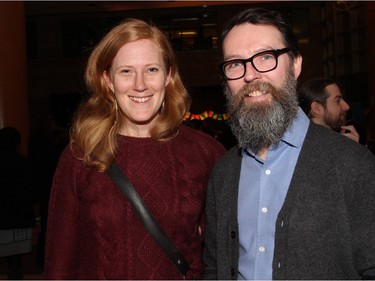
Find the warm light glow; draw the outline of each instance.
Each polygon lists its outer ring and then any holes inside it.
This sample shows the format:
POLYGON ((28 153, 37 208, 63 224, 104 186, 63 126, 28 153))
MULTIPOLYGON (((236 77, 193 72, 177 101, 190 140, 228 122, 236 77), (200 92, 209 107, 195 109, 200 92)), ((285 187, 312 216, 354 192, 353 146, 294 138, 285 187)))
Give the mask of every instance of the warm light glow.
POLYGON ((180 31, 182 32, 178 32, 178 35, 186 36, 190 36, 197 35, 197 32, 193 31, 180 31))

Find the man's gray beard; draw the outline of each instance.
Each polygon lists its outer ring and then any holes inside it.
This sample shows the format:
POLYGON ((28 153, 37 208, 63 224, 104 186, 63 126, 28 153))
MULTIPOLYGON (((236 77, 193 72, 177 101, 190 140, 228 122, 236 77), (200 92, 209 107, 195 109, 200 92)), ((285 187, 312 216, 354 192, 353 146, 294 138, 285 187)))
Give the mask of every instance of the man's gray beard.
POLYGON ((243 148, 249 147, 256 152, 273 144, 277 144, 281 139, 286 131, 290 126, 298 111, 298 101, 296 91, 297 80, 294 78, 293 73, 289 73, 287 80, 283 86, 279 89, 275 89, 270 83, 253 83, 246 85, 237 94, 232 94, 226 86, 225 93, 227 101, 228 112, 230 116, 230 125, 233 133, 237 139, 240 147, 243 148), (244 95, 255 89, 267 90, 273 97, 270 103, 263 102, 248 104, 244 103, 244 95))

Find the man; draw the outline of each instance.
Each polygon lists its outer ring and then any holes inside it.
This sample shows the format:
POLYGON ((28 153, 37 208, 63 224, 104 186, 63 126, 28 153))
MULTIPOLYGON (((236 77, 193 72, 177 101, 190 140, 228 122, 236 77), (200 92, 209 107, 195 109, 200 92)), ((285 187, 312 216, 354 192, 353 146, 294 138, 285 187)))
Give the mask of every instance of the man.
POLYGON ((339 132, 343 135, 357 142, 360 142, 360 136, 353 125, 346 125, 347 121, 346 117, 347 112, 350 108, 344 99, 339 86, 335 81, 327 78, 316 78, 307 81, 301 85, 301 86, 298 90, 298 96, 300 103, 302 109, 312 122, 339 132))
POLYGON ((375 278, 375 157, 368 149, 321 126, 313 124, 298 106, 296 83, 301 70, 302 58, 299 52, 296 39, 291 28, 279 13, 261 9, 249 9, 235 16, 224 29, 222 37, 223 62, 221 66, 227 82, 226 93, 231 121, 231 126, 239 144, 219 160, 212 173, 207 193, 206 213, 207 217, 205 248, 203 257, 206 265, 205 279, 354 279, 375 278))

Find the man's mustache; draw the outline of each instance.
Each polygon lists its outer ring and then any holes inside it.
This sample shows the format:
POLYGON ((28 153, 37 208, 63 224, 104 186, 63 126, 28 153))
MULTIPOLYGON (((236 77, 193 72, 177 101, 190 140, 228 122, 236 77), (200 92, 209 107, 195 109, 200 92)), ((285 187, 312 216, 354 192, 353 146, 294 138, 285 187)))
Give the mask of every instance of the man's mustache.
POLYGON ((270 83, 266 82, 257 82, 253 83, 246 84, 238 91, 237 95, 242 98, 246 97, 247 96, 251 93, 257 91, 262 92, 263 94, 267 93, 271 93, 273 95, 277 92, 275 88, 270 83))

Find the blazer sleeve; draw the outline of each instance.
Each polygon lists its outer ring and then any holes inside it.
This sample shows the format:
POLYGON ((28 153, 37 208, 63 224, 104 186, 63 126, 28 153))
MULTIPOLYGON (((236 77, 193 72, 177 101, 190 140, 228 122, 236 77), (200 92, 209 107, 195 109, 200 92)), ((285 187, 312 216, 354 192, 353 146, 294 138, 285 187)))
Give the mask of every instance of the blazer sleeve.
POLYGON ((375 196, 375 157, 368 149, 362 159, 356 163, 351 163, 358 166, 356 168, 357 174, 351 179, 353 182, 353 190, 349 197, 348 209, 350 222, 352 231, 353 243, 353 254, 355 266, 363 279, 375 280, 375 196))
POLYGON ((239 251, 238 230, 237 215, 238 193, 238 188, 241 166, 241 158, 238 147, 234 147, 219 160, 212 171, 208 187, 206 201, 206 230, 203 257, 203 261, 206 265, 204 279, 223 280, 237 279, 238 275, 238 263, 239 251))
POLYGON ((74 159, 69 148, 66 148, 59 161, 54 177, 50 197, 46 239, 44 279, 75 279, 78 264, 77 259, 78 255, 77 244, 77 240, 78 198, 77 193, 78 173, 76 168, 78 160, 74 159))

